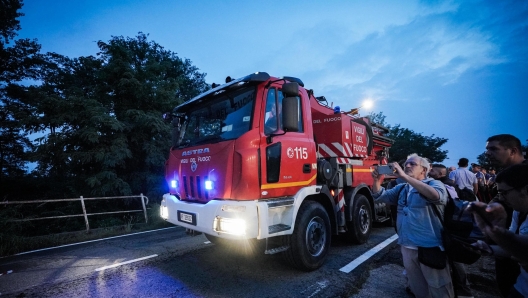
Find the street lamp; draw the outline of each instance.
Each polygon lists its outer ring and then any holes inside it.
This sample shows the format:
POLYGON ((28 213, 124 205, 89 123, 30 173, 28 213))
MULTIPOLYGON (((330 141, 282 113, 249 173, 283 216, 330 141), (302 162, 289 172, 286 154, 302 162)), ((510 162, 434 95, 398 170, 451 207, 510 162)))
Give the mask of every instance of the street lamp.
POLYGON ((364 101, 360 107, 351 109, 350 111, 346 112, 344 112, 344 114, 355 115, 359 114, 359 109, 362 108, 368 109, 372 108, 373 104, 373 101, 369 99, 368 99, 364 101))

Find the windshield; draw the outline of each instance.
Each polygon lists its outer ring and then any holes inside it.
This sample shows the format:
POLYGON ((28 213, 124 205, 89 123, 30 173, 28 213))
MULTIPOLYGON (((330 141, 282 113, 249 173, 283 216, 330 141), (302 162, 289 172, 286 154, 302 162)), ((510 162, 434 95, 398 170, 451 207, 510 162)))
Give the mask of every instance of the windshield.
POLYGON ((183 135, 180 135, 179 147, 184 147, 233 139, 235 139, 239 137, 250 129, 253 107, 255 96, 255 87, 247 87, 219 94, 211 99, 210 96, 206 102, 199 103, 199 106, 193 107, 186 113, 187 120, 183 127, 183 135))

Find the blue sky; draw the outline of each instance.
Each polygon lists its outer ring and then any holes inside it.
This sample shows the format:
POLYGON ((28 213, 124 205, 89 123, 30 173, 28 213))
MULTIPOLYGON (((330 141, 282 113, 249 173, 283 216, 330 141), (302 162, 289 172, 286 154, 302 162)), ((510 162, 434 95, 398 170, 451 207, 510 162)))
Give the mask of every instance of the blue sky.
POLYGON ((525 144, 528 136, 528 1, 255 1, 86 0, 66 1, 26 0, 22 9, 20 38, 37 38, 44 52, 55 52, 71 57, 94 55, 98 52, 97 40, 108 41, 113 36, 136 36, 139 31, 149 34, 149 38, 183 58, 187 58, 205 74, 207 83, 222 83, 227 75, 238 78, 256 71, 265 71, 275 76, 293 76, 301 78, 308 88, 344 110, 360 106, 366 98, 375 101, 372 110, 362 110, 362 116, 371 112, 383 112, 389 125, 397 124, 428 136, 435 136, 450 139, 442 148, 449 151, 445 165, 455 165, 460 157, 468 157, 472 163, 484 149, 487 137, 501 133, 514 134, 525 144))

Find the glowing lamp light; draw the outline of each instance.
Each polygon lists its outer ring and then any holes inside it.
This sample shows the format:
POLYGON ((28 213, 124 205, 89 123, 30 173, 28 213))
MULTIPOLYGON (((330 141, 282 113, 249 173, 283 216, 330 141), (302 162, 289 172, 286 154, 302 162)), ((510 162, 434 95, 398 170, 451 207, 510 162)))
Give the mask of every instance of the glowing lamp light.
POLYGON ((368 99, 364 101, 362 105, 363 108, 368 109, 372 108, 374 103, 373 102, 372 100, 368 99))
POLYGON ((174 179, 175 180, 171 180, 170 184, 171 188, 176 189, 178 186, 178 181, 174 179))
POLYGON ((246 224, 245 220, 241 219, 233 218, 217 218, 218 222, 218 231, 221 232, 230 234, 235 235, 245 235, 246 231, 246 224))
POLYGON ((167 218, 168 220, 168 208, 165 206, 161 206, 160 209, 160 217, 166 220, 167 218))
POLYGON ((214 185, 213 181, 209 180, 206 180, 205 183, 205 188, 206 190, 210 190, 214 189, 214 185))

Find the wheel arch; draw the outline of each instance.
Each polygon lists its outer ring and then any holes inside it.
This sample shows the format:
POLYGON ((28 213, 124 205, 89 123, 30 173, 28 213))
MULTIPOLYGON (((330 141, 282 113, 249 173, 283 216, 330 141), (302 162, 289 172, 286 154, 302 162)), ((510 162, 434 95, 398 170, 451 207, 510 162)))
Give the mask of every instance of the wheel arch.
POLYGON ((372 194, 367 184, 362 183, 355 187, 348 187, 344 189, 345 209, 345 217, 346 221, 352 220, 353 214, 353 210, 354 202, 356 194, 360 194, 364 195, 367 199, 371 208, 373 216, 375 221, 377 215, 376 214, 374 206, 374 200, 372 194))
POLYGON ((335 210, 336 205, 332 196, 331 195, 329 190, 327 186, 323 186, 321 190, 318 194, 308 195, 303 202, 309 200, 317 202, 321 204, 328 214, 330 221, 332 234, 337 235, 337 218, 335 210))

